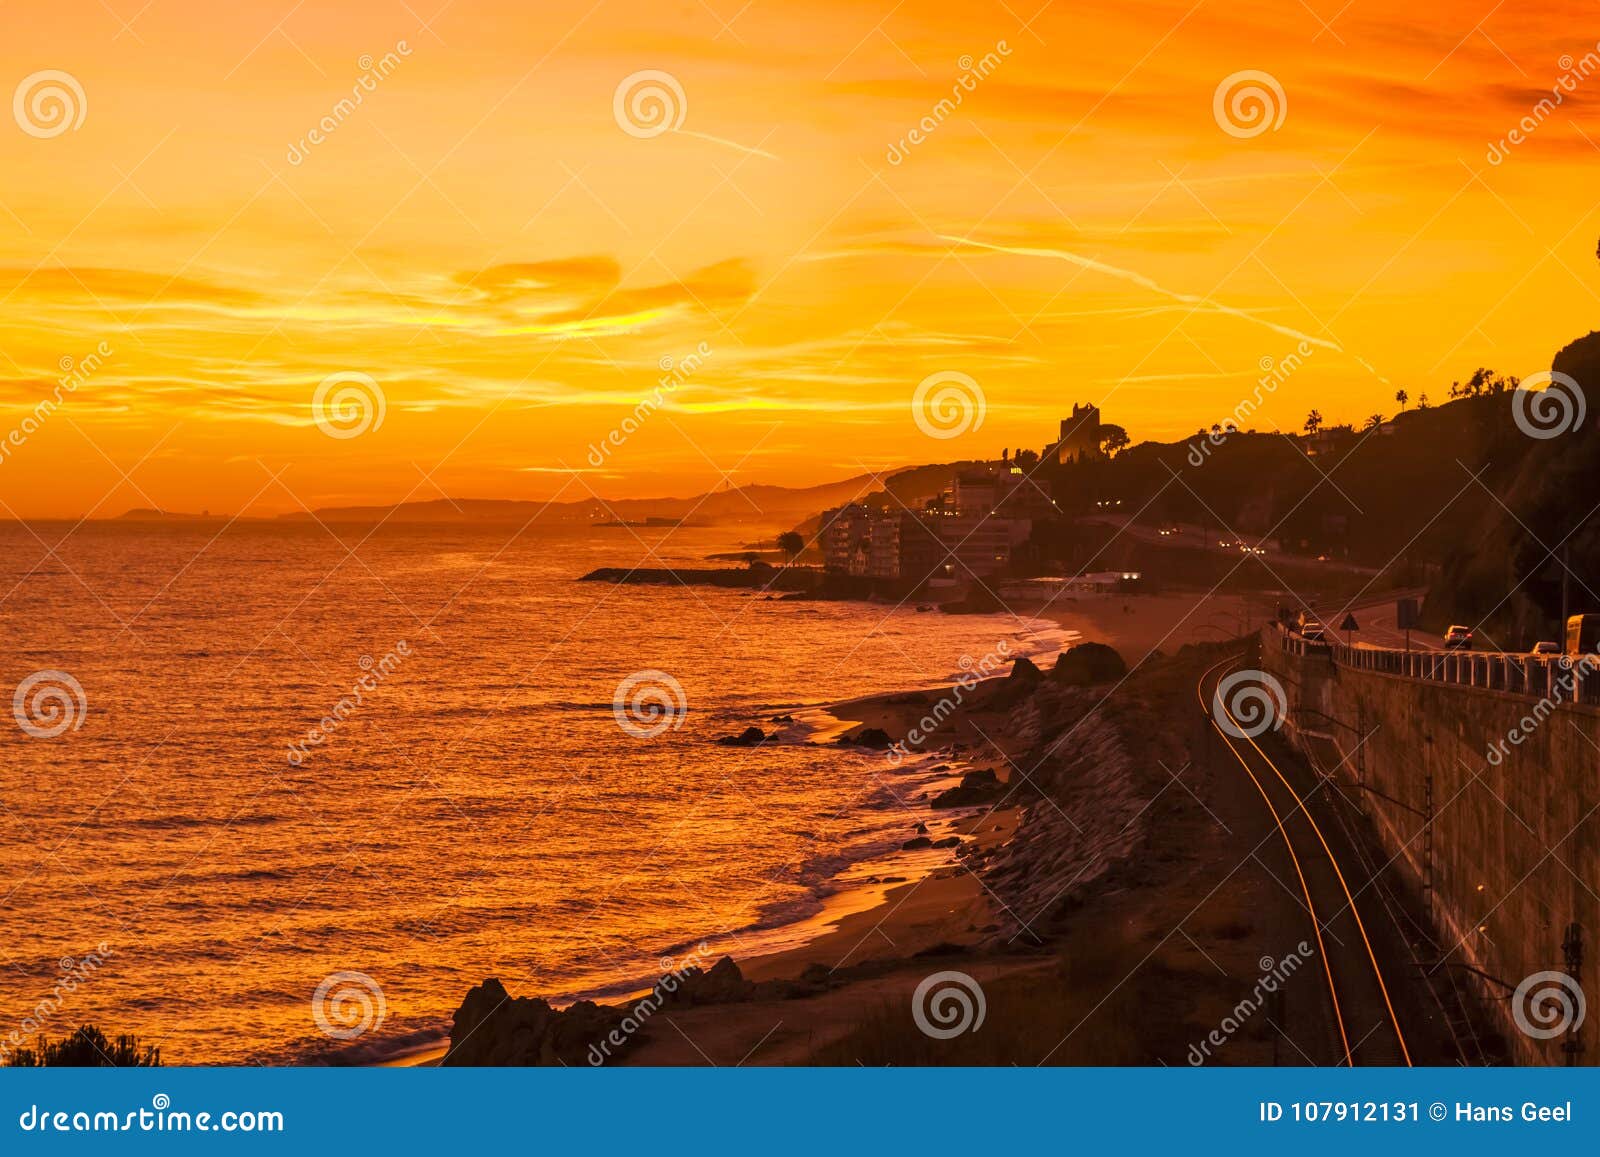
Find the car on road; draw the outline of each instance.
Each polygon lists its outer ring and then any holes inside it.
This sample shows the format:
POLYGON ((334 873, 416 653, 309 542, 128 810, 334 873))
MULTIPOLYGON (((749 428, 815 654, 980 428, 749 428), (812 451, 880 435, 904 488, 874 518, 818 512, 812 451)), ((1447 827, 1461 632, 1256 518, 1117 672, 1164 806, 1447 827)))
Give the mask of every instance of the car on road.
POLYGON ((1297 616, 1295 622, 1295 631, 1308 641, 1317 642, 1325 642, 1327 637, 1327 630, 1324 624, 1312 613, 1308 611, 1301 611, 1297 616))
POLYGON ((1460 625, 1451 625, 1443 637, 1443 647, 1448 650, 1455 649, 1471 649, 1473 634, 1472 630, 1468 627, 1460 625))
POLYGON ((1541 641, 1536 643, 1530 651, 1530 655, 1537 657, 1554 657, 1562 654, 1561 646, 1555 641, 1541 641))

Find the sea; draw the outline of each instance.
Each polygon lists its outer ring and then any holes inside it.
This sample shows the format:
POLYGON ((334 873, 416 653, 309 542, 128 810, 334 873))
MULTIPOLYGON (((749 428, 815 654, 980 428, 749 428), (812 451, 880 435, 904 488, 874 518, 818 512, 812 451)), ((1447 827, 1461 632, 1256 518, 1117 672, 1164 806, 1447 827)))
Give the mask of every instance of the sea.
POLYGON ((888 603, 790 601, 744 590, 577 582, 596 566, 703 566, 711 553, 739 549, 738 528, 326 525, 309 521, 8 523, 0 531, 0 717, 0 1054, 91 1024, 160 1047, 164 1064, 379 1063, 443 1040, 464 993, 493 976, 515 994, 560 1000, 638 989, 669 963, 710 951, 744 958, 788 947, 835 896, 893 865, 937 773, 927 760, 902 762, 830 743, 831 705, 871 693, 944 684, 993 655, 1053 653, 1063 640, 1055 625, 1008 615, 946 615, 888 603), (782 740, 746 749, 714 742, 754 724, 782 740))

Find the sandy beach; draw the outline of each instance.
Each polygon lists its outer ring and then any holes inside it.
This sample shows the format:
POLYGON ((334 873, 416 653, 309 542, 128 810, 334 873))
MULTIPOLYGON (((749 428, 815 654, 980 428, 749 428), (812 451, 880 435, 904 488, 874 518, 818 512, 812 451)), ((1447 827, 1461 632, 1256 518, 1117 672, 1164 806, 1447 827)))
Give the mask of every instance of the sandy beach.
MULTIPOLYGON (((749 995, 664 1006, 609 1064, 647 1065, 842 1063, 1007 1063, 1031 1049, 1045 1063, 1181 1063, 1186 1045, 1256 970, 1263 935, 1280 940, 1295 920, 1292 901, 1254 864, 1242 869, 1225 854, 1238 833, 1262 822, 1231 780, 1215 785, 1204 770, 1186 770, 1188 730, 1193 668, 1214 646, 1174 655, 1198 618, 1256 612, 1236 595, 1196 604, 1194 597, 1150 596, 1035 608, 1068 630, 1115 641, 1131 661, 1161 651, 1127 675, 1113 701, 1094 688, 1055 685, 1046 674, 1056 657, 1042 655, 1013 675, 921 691, 899 690, 838 703, 812 723, 818 740, 877 729, 897 739, 939 717, 920 750, 951 774, 993 770, 997 781, 978 809, 949 812, 909 800, 933 841, 959 836, 961 845, 917 861, 927 868, 900 875, 882 864, 863 865, 864 878, 830 897, 821 911, 790 929, 795 947, 734 961, 749 995), (947 1044, 917 1031, 906 1014, 920 983, 953 972, 982 989, 996 1030, 947 1044), (1114 1024, 1139 1030, 1119 1035, 1117 1045, 1091 1026, 1114 1024)), ((1233 1042, 1238 1063, 1267 1058, 1260 1033, 1233 1042)))

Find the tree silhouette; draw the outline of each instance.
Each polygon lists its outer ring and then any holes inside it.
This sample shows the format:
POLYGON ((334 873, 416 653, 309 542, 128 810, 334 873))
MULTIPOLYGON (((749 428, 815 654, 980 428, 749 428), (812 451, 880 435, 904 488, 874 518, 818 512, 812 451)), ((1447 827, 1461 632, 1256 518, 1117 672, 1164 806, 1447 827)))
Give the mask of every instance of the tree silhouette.
POLYGON ((1403 389, 1399 389, 1394 396, 1402 411, 1403 411, 1409 400, 1409 394, 1403 389))
POLYGON ((1099 442, 1099 448, 1108 457, 1112 457, 1130 444, 1130 437, 1122 426, 1114 424, 1103 424, 1100 429, 1099 442))
POLYGON ((1424 391, 1420 396, 1418 401, 1419 409, 1426 410, 1429 406, 1428 395, 1424 391))
POLYGON ((1520 380, 1514 376, 1503 376, 1488 368, 1479 367, 1465 383, 1453 382, 1448 395, 1452 398, 1478 397, 1485 394, 1496 395, 1516 388, 1520 380))
POLYGON ((1314 435, 1321 429, 1323 421, 1323 417, 1317 409, 1312 409, 1305 420, 1304 427, 1305 432, 1309 435, 1314 435))
POLYGON ((788 531, 780 534, 777 539, 777 544, 791 564, 805 550, 805 541, 802 535, 795 531, 788 531))
POLYGON ((1367 430, 1374 430, 1382 424, 1383 420, 1382 414, 1374 413, 1367 418, 1364 427, 1367 430))
POLYGON ((68 1037, 54 1043, 40 1036, 35 1048, 18 1048, 8 1063, 14 1067, 155 1067, 161 1065, 159 1048, 144 1045, 133 1035, 119 1035, 113 1043, 94 1025, 84 1025, 68 1037))

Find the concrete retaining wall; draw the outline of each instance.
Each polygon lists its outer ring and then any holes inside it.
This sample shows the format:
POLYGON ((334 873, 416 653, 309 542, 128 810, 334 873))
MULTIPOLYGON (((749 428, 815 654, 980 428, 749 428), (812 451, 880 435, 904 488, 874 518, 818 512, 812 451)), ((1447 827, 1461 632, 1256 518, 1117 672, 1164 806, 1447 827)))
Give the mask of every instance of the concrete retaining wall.
POLYGON ((1577 1063, 1600 1063, 1594 1019, 1600 1013, 1600 796, 1600 708, 1480 687, 1443 684, 1336 664, 1327 648, 1291 654, 1274 628, 1262 635, 1263 667, 1282 682, 1290 708, 1285 734, 1325 768, 1342 761, 1335 774, 1363 799, 1389 853, 1407 870, 1419 892, 1429 890, 1444 949, 1456 946, 1454 957, 1502 983, 1471 977, 1489 1006, 1500 1014, 1513 1057, 1521 1063, 1568 1064, 1569 1034, 1541 1041, 1521 1029, 1507 988, 1542 970, 1566 971, 1570 962, 1564 946, 1570 924, 1580 927, 1582 960, 1577 976, 1591 1007, 1576 1042, 1586 1046, 1577 1063))

